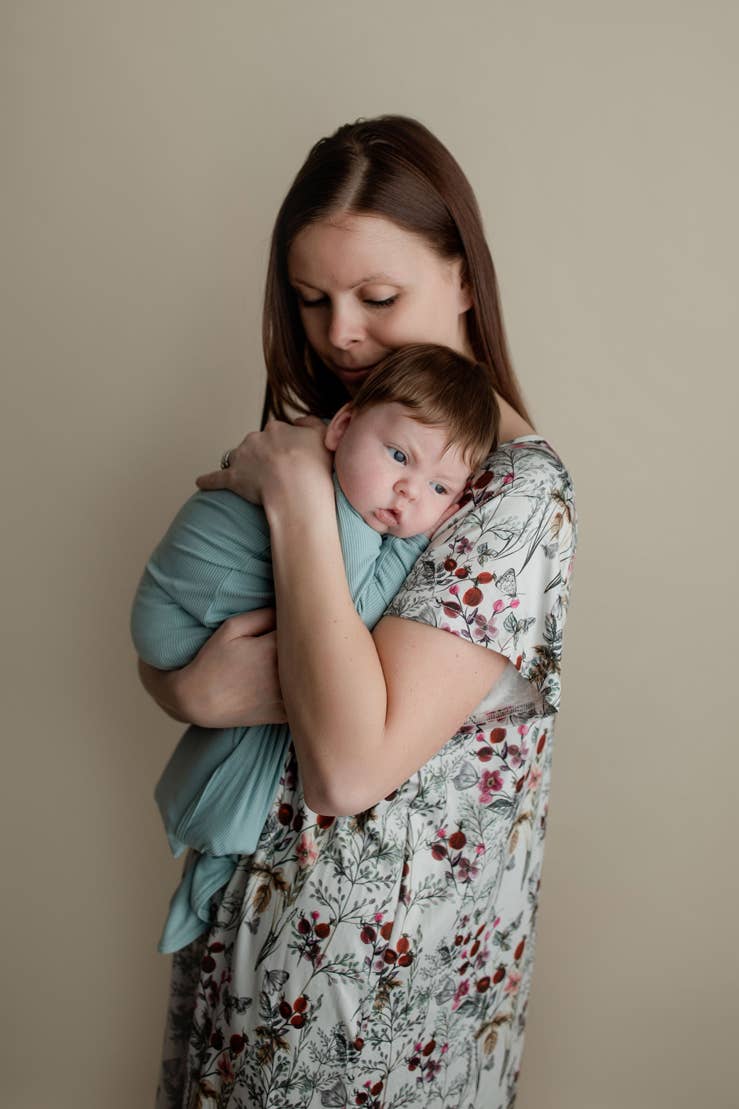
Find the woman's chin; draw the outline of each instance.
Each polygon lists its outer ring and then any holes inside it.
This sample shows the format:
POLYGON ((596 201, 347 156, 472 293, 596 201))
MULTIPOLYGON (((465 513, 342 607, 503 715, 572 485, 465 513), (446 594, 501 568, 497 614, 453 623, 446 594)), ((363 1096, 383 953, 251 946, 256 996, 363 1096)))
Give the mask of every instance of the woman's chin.
POLYGON ((378 363, 375 363, 369 366, 358 369, 351 369, 331 364, 330 367, 335 376, 339 379, 351 395, 355 394, 378 363))

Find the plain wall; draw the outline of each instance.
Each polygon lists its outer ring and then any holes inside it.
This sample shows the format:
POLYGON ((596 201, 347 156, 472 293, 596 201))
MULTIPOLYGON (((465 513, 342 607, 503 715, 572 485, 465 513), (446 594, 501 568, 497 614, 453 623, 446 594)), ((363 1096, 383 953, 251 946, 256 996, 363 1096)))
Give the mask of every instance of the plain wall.
POLYGON ((344 121, 389 111, 418 116, 450 146, 476 189, 496 263, 513 357, 538 429, 557 447, 574 476, 581 529, 565 651, 534 983, 517 1109, 721 1109, 736 1104, 737 958, 735 647, 737 350, 737 7, 719 2, 403 2, 343 3, 4 0, 0 12, 0 102, 3 168, 3 717, 2 1105, 10 1109, 125 1109, 152 1104, 170 964, 154 948, 180 865, 170 858, 152 797, 153 784, 180 730, 149 702, 137 683, 127 625, 130 601, 144 561, 196 477, 258 421, 262 384, 260 314, 267 245, 277 207, 310 145, 344 121))

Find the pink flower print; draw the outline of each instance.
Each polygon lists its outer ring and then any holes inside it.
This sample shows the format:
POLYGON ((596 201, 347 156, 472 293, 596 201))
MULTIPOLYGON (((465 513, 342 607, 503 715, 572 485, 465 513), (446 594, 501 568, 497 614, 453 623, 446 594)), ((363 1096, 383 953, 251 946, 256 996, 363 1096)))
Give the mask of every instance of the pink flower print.
POLYGON ((226 1082, 232 1082, 234 1079, 234 1074, 229 1055, 226 1051, 220 1055, 216 1068, 226 1082))
POLYGON ((514 769, 518 769, 523 763, 519 746, 510 744, 507 749, 508 757, 511 765, 514 769))
POLYGON ((383 919, 384 915, 384 913, 382 912, 378 912, 374 914, 374 921, 377 923, 381 923, 383 919))
POLYGON ((533 764, 529 772, 530 788, 535 790, 538 786, 542 777, 542 771, 538 764, 533 764))
POLYGON ((516 608, 519 606, 520 602, 518 599, 512 599, 509 606, 511 608, 516 608))
POLYGON ((520 973, 512 969, 510 972, 504 988, 504 993, 513 996, 517 993, 519 986, 522 977, 520 973))
POLYGON ((468 538, 463 536, 456 542, 456 552, 460 554, 464 554, 472 550, 473 548, 472 542, 468 538))
POLYGON ((521 736, 525 736, 529 729, 529 725, 522 725, 524 724, 518 726, 518 731, 521 736))
POLYGON ((474 880, 479 873, 479 867, 472 864, 466 857, 462 857, 459 861, 458 868, 458 877, 463 882, 469 882, 474 880))
POLYGON ((449 593, 455 596, 457 596, 459 592, 459 588, 458 584, 454 584, 449 587, 449 593))
POLYGON ((437 1060, 429 1059, 426 1065, 424 1076, 425 1081, 429 1082, 433 1081, 441 1069, 441 1063, 437 1060))
POLYGON ((296 851, 298 865, 302 868, 313 865, 318 857, 318 852, 312 837, 303 832, 299 841, 296 851))
POLYGON ((449 1049, 449 1045, 448 1043, 444 1043, 441 1047, 440 1051, 441 1055, 445 1055, 448 1051, 449 1049))
POLYGON ((475 852, 477 856, 479 856, 485 853, 485 845, 482 843, 478 843, 475 848, 475 852))
POLYGON ((503 777, 498 769, 492 771, 488 770, 484 771, 479 785, 480 789, 480 799, 481 803, 486 804, 491 801, 493 792, 500 791, 503 787, 503 777))
POLYGON ((504 604, 502 600, 499 599, 494 602, 493 608, 493 612, 497 614, 499 612, 504 608, 504 604))
POLYGON ((473 637, 478 640, 493 639, 497 634, 497 627, 493 621, 493 619, 487 620, 482 614, 478 612, 474 619, 473 637))
POLYGON ((446 827, 442 827, 437 830, 437 837, 442 838, 442 839, 446 837, 447 833, 446 827))
POLYGON ((312 910, 310 916, 311 914, 311 918, 315 921, 319 919, 320 915, 320 913, 316 910, 312 910))
POLYGON ((507 472, 504 476, 500 485, 504 486, 513 482, 514 478, 514 472, 507 472))
POLYGON ((459 984, 456 990, 452 1003, 452 1010, 455 1011, 460 1006, 462 1000, 469 992, 469 979, 463 979, 459 984))

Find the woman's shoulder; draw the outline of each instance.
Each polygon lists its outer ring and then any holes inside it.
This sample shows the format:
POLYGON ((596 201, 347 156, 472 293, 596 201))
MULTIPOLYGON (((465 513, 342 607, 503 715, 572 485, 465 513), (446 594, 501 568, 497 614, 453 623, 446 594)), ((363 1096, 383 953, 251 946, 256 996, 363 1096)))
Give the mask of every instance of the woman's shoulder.
POLYGON ((574 486, 570 472, 560 454, 550 441, 538 433, 531 432, 500 443, 473 477, 461 502, 460 511, 453 519, 459 528, 464 529, 467 522, 479 521, 480 513, 489 506, 492 511, 499 512, 503 500, 511 511, 517 510, 528 518, 536 502, 541 507, 553 497, 567 503, 574 518, 574 486))

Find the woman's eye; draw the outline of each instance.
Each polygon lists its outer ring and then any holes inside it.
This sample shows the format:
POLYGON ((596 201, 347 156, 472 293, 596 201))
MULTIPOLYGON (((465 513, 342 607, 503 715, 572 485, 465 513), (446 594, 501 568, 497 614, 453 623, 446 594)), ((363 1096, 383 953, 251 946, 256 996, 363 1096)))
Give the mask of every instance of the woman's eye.
POLYGON ((445 486, 439 483, 434 483, 433 486, 434 492, 440 495, 447 495, 448 491, 445 486))
POLYGON ((397 297, 395 294, 383 300, 366 299, 365 303, 373 307, 384 308, 391 306, 396 301, 397 297))
POLYGON ((326 303, 326 298, 324 297, 310 301, 298 293, 298 299, 301 305, 302 306, 308 308, 320 306, 326 303))
POLYGON ((401 450, 397 448, 392 447, 388 447, 388 450, 394 460, 399 463, 404 464, 407 462, 407 457, 405 453, 401 450))

